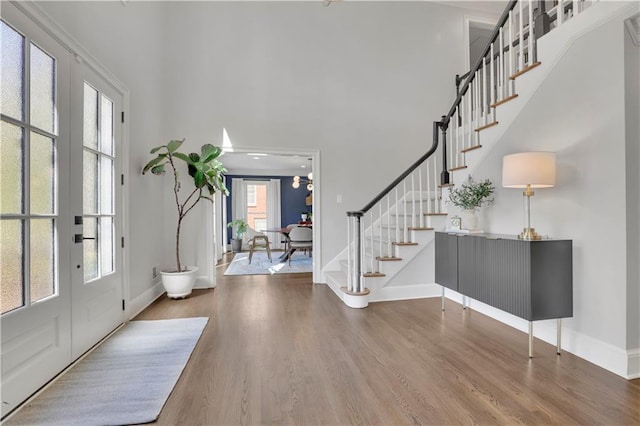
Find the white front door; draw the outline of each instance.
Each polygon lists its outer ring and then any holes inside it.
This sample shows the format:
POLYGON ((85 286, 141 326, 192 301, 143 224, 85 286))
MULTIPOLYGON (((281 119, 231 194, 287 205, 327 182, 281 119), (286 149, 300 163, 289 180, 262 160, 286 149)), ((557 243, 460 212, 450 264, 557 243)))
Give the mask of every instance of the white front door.
POLYGON ((83 66, 76 75, 72 106, 72 116, 83 120, 74 120, 71 159, 72 168, 71 195, 74 217, 74 238, 72 278, 72 354, 75 359, 120 324, 124 319, 122 275, 123 260, 122 255, 122 219, 121 150, 122 121, 118 119, 122 109, 122 95, 91 70, 83 66))
POLYGON ((123 255, 121 246, 123 201, 120 182, 121 124, 119 119, 123 95, 112 88, 80 62, 73 61, 73 55, 9 2, 2 2, 0 92, 1 133, 0 148, 0 336, 2 416, 10 412, 123 321, 123 255))

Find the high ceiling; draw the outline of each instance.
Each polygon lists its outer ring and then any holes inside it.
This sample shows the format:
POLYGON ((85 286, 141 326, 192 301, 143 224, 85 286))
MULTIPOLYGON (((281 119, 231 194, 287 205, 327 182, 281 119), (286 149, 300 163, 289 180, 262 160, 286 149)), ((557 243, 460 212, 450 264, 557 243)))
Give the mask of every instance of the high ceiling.
MULTIPOLYGON (((255 175, 278 175, 283 176, 306 175, 311 169, 311 162, 307 156, 299 155, 267 154, 259 152, 249 153, 226 152, 221 159, 230 174, 255 175)), ((441 1, 427 0, 432 2, 454 7, 479 11, 492 14, 499 16, 506 6, 507 1, 503 0, 484 1, 482 0, 461 0, 457 1, 445 0, 441 1)), ((338 3, 332 7, 339 7, 338 3)), ((475 38, 475 35, 470 35, 475 38)))
POLYGON ((241 153, 233 152, 226 152, 220 159, 228 170, 228 174, 257 175, 278 175, 283 176, 306 175, 311 171, 311 162, 307 156, 274 154, 267 154, 260 152, 241 153))

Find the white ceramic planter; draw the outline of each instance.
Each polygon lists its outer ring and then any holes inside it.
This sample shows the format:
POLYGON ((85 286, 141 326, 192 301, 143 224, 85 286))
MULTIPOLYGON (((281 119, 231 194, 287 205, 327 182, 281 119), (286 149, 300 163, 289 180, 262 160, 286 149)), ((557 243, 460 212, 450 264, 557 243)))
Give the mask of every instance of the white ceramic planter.
POLYGON ((461 214, 462 218, 462 228, 469 230, 474 230, 478 229, 478 221, 477 212, 474 210, 463 210, 461 214))
POLYGON ((181 272, 169 272, 161 271, 162 282, 168 297, 173 299, 184 298, 190 295, 195 284, 198 267, 192 266, 188 266, 187 271, 181 272))

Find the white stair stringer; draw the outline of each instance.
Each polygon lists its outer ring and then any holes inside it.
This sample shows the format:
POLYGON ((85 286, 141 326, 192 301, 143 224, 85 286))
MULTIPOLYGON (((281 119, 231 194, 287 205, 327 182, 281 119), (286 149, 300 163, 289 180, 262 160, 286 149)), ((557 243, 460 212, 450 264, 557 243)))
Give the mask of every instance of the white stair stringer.
MULTIPOLYGON (((419 244, 408 246, 394 246, 394 255, 403 259, 396 261, 378 261, 379 271, 385 276, 377 277, 364 277, 365 287, 370 290, 369 302, 387 301, 438 296, 440 287, 434 284, 434 268, 433 257, 435 230, 426 231, 410 231, 412 241, 419 244)), ((325 275, 327 283, 334 292, 342 299, 344 294, 341 288, 347 286, 347 262, 346 257, 339 260, 340 270, 326 270, 325 275)))

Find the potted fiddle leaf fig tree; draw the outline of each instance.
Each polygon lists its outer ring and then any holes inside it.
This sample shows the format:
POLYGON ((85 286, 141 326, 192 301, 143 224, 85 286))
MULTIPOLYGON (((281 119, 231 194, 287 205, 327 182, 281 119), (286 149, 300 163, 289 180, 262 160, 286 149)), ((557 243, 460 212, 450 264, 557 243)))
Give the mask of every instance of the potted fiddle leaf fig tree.
POLYGON ((145 165, 142 171, 143 175, 150 171, 154 175, 160 176, 165 174, 168 167, 173 175, 173 193, 178 216, 176 228, 175 251, 175 257, 176 263, 174 268, 161 271, 162 281, 168 296, 172 298, 184 298, 190 294, 195 283, 197 267, 186 266, 182 264, 180 254, 180 247, 181 227, 186 216, 202 200, 213 202, 212 195, 219 191, 228 196, 228 191, 224 183, 224 174, 226 170, 218 159, 222 152, 221 148, 208 144, 202 145, 200 152, 187 154, 178 150, 183 144, 184 140, 171 140, 167 145, 163 145, 153 148, 150 153, 157 155, 145 165), (181 179, 179 171, 180 165, 186 165, 189 178, 181 179), (187 192, 186 196, 180 197, 180 192, 184 188, 187 192))

